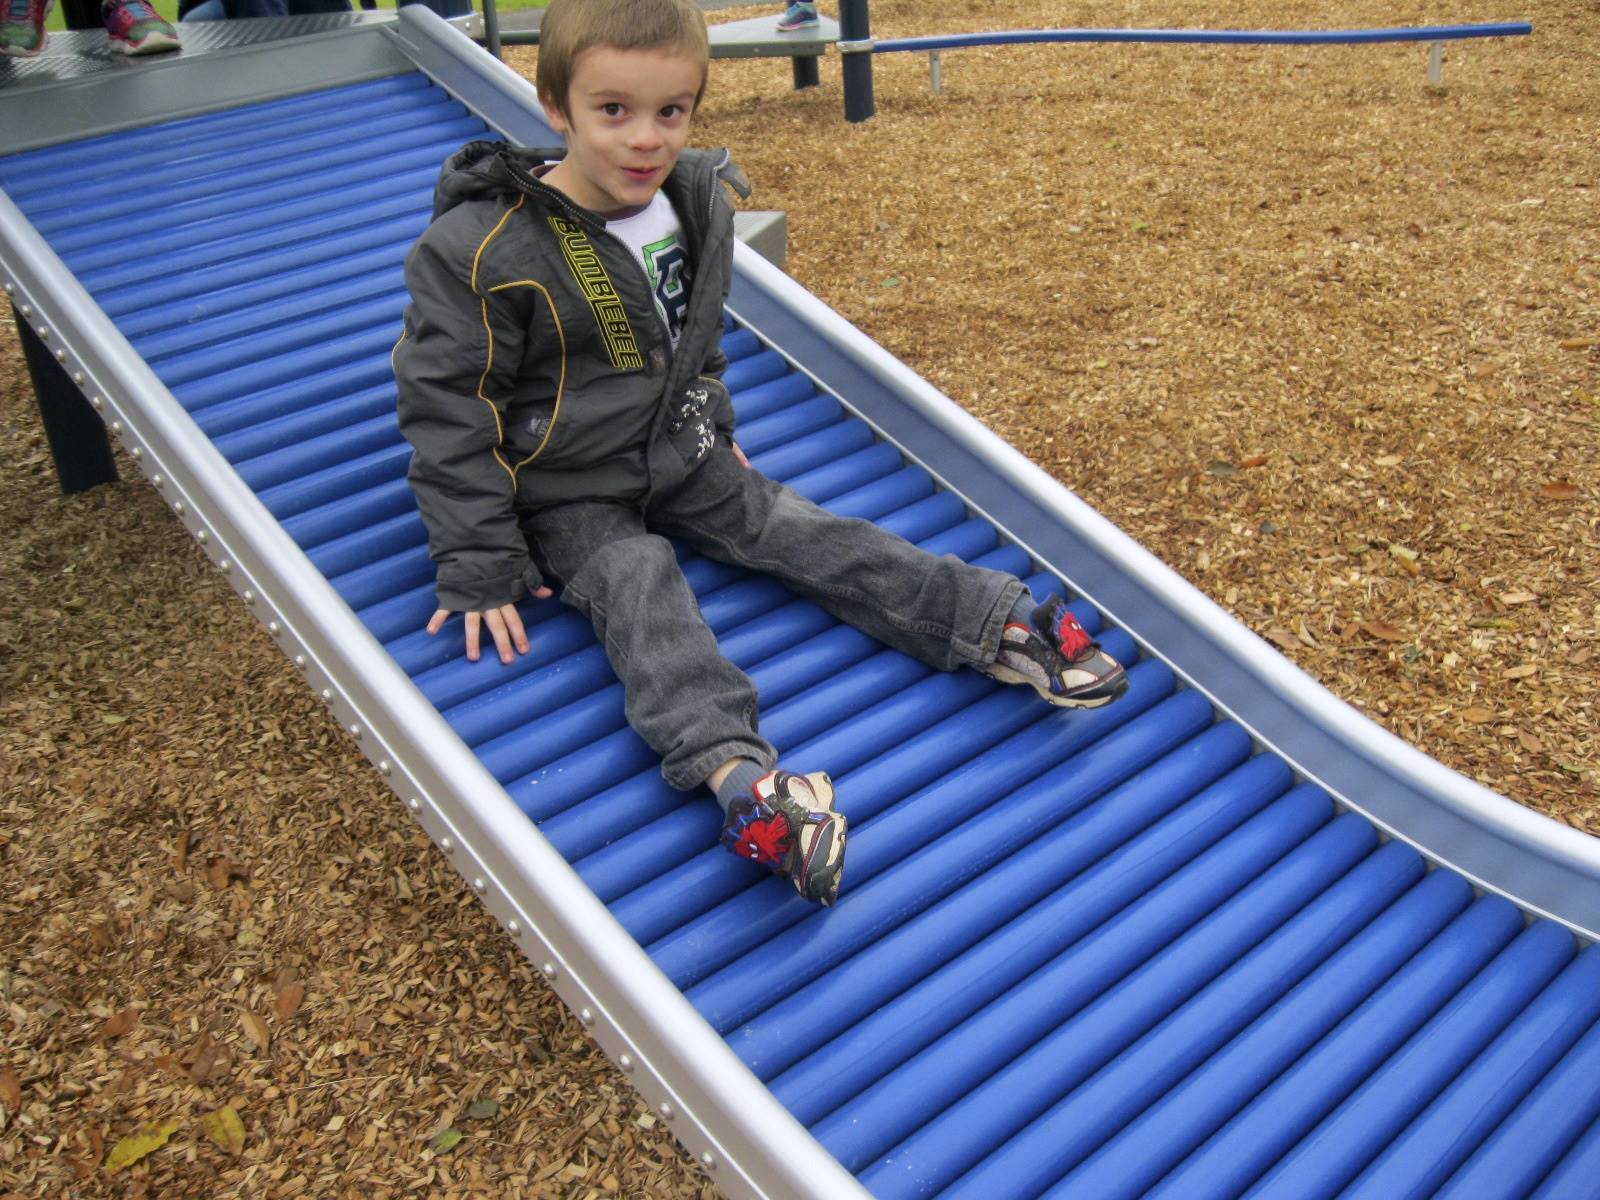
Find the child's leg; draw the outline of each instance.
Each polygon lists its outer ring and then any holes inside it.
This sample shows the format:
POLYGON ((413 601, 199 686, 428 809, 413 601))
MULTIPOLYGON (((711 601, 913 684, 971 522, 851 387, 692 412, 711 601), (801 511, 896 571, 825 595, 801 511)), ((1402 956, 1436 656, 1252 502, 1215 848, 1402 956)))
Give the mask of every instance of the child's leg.
POLYGON ((671 543, 646 530, 639 512, 619 504, 583 503, 562 506, 523 518, 523 526, 542 571, 564 582, 561 599, 589 617, 624 688, 626 717, 634 730, 663 758, 662 773, 670 785, 686 790, 707 782, 722 803, 727 818, 721 840, 731 851, 788 877, 802 896, 830 905, 838 893, 846 839, 846 818, 832 810, 833 787, 825 774, 802 775, 774 769, 776 752, 757 732, 757 691, 750 678, 724 658, 677 563, 671 543))
POLYGON ((645 516, 650 527, 682 538, 713 557, 770 574, 842 619, 893 647, 943 670, 962 665, 982 667, 994 662, 1005 626, 1025 587, 1011 575, 971 565, 951 556, 936 556, 867 521, 836 516, 737 461, 729 448, 719 443, 673 494, 655 499, 645 516))
POLYGON ((1059 706, 1094 707, 1107 703, 1127 690, 1123 668, 1100 650, 1058 598, 1036 608, 1021 580, 947 556, 935 556, 869 522, 836 516, 739 462, 726 446, 716 446, 676 491, 654 503, 646 515, 651 526, 684 538, 711 556, 770 573, 840 618, 890 645, 943 670, 966 664, 1007 682, 1031 686, 1046 701, 1059 706))
POLYGON ((757 691, 750 678, 723 657, 674 556, 672 544, 646 531, 639 513, 619 504, 582 503, 561 506, 524 518, 523 526, 541 568, 564 584, 560 599, 589 617, 615 671, 625 686, 625 712, 630 725, 662 758, 662 773, 670 785, 686 790, 699 785, 730 759, 749 759, 769 770, 777 758, 774 750, 757 732, 757 691))

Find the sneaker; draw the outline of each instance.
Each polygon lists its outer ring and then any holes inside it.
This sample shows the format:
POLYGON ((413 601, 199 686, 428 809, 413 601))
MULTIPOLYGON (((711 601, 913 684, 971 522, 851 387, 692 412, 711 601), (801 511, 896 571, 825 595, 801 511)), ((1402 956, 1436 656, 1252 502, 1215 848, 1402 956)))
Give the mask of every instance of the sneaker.
POLYGON ((1048 703, 1061 707, 1099 708, 1124 694, 1128 686, 1124 668, 1098 647, 1060 597, 1054 597, 1034 609, 1029 626, 1015 621, 1004 626, 997 660, 985 672, 1003 682, 1030 686, 1048 703))
POLYGON ((817 26, 819 21, 816 4, 796 2, 791 4, 777 22, 777 29, 784 32, 817 26))
POLYGON ((159 53, 179 49, 180 43, 176 29, 156 11, 148 0, 107 0, 102 6, 102 18, 113 50, 131 56, 159 53))
POLYGON ((775 873, 788 878, 802 897, 829 906, 835 901, 840 886, 848 825, 844 815, 833 811, 834 789, 827 773, 798 774, 777 769, 755 783, 751 799, 740 799, 731 805, 721 835, 722 844, 739 857, 764 864, 775 873))
POLYGON ((15 57, 31 57, 40 54, 44 49, 47 37, 45 24, 55 0, 0 0, 4 7, 0 12, 0 53, 15 57))

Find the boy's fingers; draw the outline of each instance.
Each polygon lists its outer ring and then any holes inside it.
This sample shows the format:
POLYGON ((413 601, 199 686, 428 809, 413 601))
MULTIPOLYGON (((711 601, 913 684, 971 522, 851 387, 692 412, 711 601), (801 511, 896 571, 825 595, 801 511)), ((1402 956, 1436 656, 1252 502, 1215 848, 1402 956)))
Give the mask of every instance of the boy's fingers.
POLYGON ((549 598, 553 593, 551 588, 547 586, 540 586, 534 593, 534 597, 537 599, 549 598))
POLYGON ((511 641, 502 609, 496 610, 485 611, 484 616, 487 623, 499 656, 502 663, 509 664, 512 660, 511 641))
POLYGON ((529 651, 529 642, 519 613, 514 605, 506 605, 500 611, 518 653, 526 655, 529 651))
POLYGON ((480 614, 475 611, 468 611, 464 616, 467 656, 470 661, 477 662, 480 656, 480 614))
POLYGON ((431 635, 436 635, 450 615, 450 610, 438 609, 432 616, 426 626, 426 631, 431 635))

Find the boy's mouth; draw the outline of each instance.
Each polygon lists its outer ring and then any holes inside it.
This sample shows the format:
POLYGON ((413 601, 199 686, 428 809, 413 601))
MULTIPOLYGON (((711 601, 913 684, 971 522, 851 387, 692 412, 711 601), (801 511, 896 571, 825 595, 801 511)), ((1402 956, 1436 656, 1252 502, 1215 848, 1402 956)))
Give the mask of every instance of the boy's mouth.
POLYGON ((639 182, 646 182, 656 175, 658 168, 654 167, 622 167, 623 174, 639 182))

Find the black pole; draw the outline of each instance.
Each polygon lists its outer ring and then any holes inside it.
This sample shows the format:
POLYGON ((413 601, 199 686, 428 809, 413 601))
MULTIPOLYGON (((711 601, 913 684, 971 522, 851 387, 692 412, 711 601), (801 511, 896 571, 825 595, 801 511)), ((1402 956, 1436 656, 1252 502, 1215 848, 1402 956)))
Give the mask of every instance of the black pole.
POLYGON ((104 424, 31 325, 13 306, 14 318, 62 491, 71 494, 119 479, 104 424))
POLYGON ((486 48, 491 55, 498 59, 502 58, 500 33, 497 8, 495 0, 483 0, 483 19, 486 48))
POLYGON ((862 122, 874 116, 875 106, 873 90, 871 36, 868 0, 840 0, 840 42, 846 119, 851 122, 862 122))

